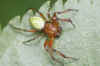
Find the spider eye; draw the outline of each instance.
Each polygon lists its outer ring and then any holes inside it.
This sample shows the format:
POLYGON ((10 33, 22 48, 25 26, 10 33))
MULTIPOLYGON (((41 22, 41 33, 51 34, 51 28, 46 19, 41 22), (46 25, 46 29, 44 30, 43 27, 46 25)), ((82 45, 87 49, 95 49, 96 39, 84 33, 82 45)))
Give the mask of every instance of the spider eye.
POLYGON ((44 28, 45 22, 42 18, 38 17, 30 17, 30 19, 29 20, 32 26, 33 27, 38 30, 40 30, 44 28))

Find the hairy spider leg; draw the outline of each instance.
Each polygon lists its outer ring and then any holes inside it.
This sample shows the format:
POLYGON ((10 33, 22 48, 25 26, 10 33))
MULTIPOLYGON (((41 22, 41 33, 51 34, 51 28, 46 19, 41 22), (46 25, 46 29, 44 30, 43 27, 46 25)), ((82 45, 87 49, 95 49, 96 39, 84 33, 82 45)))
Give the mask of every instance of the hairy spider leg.
POLYGON ((17 30, 27 32, 38 32, 36 30, 32 29, 29 30, 16 27, 10 24, 9 24, 11 27, 17 30))
POLYGON ((39 11, 38 10, 34 8, 29 8, 36 11, 36 13, 37 11, 39 15, 46 21, 47 21, 46 17, 39 11))

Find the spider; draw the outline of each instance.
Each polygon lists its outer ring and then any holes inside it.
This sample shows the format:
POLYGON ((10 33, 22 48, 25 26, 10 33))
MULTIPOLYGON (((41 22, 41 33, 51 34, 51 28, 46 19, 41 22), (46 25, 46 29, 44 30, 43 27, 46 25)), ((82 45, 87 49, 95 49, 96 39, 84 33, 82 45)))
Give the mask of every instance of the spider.
MULTIPOLYGON (((53 48, 53 44, 55 39, 60 37, 62 31, 62 27, 60 26, 59 21, 62 22, 67 22, 71 23, 74 28, 75 28, 75 25, 73 24, 71 19, 69 18, 65 18, 67 19, 63 18, 63 19, 57 17, 57 14, 61 14, 66 13, 72 11, 79 11, 76 9, 67 9, 63 11, 54 12, 53 15, 54 16, 51 16, 49 10, 47 14, 48 18, 48 19, 39 11, 33 8, 31 8, 31 9, 36 11, 40 16, 41 17, 34 16, 29 18, 29 22, 30 22, 32 27, 34 27, 34 29, 30 29, 30 30, 19 28, 12 25, 11 26, 15 29, 26 32, 34 32, 32 33, 36 32, 40 32, 44 34, 47 38, 44 43, 44 47, 45 49, 49 54, 53 61, 54 60, 56 62, 61 63, 58 59, 54 57, 54 53, 55 53, 64 58, 70 58, 75 60, 75 58, 67 56, 66 56, 61 52, 53 48)), ((42 35, 38 35, 38 36, 29 40, 25 41, 26 42, 31 42, 29 41, 34 40, 40 36, 42 35)))

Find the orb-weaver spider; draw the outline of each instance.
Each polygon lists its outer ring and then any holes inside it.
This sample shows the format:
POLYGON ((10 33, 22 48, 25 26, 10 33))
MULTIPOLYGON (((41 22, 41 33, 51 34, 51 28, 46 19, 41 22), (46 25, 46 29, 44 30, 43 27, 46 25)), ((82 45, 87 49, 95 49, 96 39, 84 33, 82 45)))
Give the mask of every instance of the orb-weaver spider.
MULTIPOLYGON (((49 10, 47 14, 47 15, 49 19, 48 21, 47 18, 39 11, 33 8, 30 9, 38 11, 36 12, 41 16, 39 17, 33 16, 35 17, 30 17, 30 19, 29 19, 32 26, 33 27, 36 29, 27 30, 27 29, 18 28, 10 24, 10 26, 14 28, 15 29, 20 30, 26 32, 34 32, 32 33, 37 32, 41 32, 48 37, 45 41, 44 46, 45 50, 48 52, 52 59, 56 62, 61 63, 58 59, 55 58, 53 53, 56 52, 57 55, 58 53, 61 57, 66 58, 70 58, 75 60, 75 58, 67 56, 64 55, 64 54, 57 50, 53 48, 53 44, 54 40, 60 36, 62 31, 62 29, 60 25, 59 26, 59 21, 66 22, 68 22, 72 24, 75 29, 75 25, 73 24, 71 19, 70 18, 68 19, 61 19, 56 16, 57 14, 61 14, 66 13, 72 11, 79 11, 76 9, 68 9, 63 11, 55 12, 54 13, 52 17, 51 16, 49 12, 49 10)), ((27 41, 24 42, 28 42, 32 40, 35 40, 37 37, 34 38, 27 41)))

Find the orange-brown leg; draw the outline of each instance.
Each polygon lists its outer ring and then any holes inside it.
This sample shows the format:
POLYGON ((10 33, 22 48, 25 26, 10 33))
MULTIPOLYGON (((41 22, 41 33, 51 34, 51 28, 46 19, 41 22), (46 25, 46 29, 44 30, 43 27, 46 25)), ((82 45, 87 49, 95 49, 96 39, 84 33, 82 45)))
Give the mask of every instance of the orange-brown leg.
POLYGON ((57 20, 59 20, 63 22, 67 22, 71 23, 74 28, 75 28, 75 25, 70 18, 65 18, 67 19, 63 18, 64 19, 60 18, 57 18, 57 20))
POLYGON ((47 21, 46 17, 39 11, 38 10, 34 8, 29 8, 36 11, 37 11, 42 18, 46 21, 47 21))
POLYGON ((63 63, 61 62, 53 56, 53 50, 52 46, 53 44, 54 38, 49 39, 51 40, 46 40, 44 44, 44 48, 46 49, 46 52, 47 50, 53 60, 59 63, 63 63))
POLYGON ((61 56, 61 57, 65 58, 69 58, 74 60, 78 60, 77 59, 72 57, 66 56, 64 54, 57 50, 53 48, 52 47, 53 41, 54 39, 53 38, 49 40, 46 40, 44 44, 44 48, 46 49, 46 52, 47 50, 53 60, 59 63, 63 64, 63 63, 54 57, 53 54, 55 52, 61 56))
POLYGON ((48 47, 51 48, 52 48, 54 40, 54 37, 51 37, 49 41, 48 47))
POLYGON ((59 51, 55 49, 52 50, 64 58, 70 58, 68 59, 79 60, 77 58, 73 58, 73 57, 66 56, 62 53, 59 51))
POLYGON ((24 44, 27 45, 26 43, 27 43, 40 37, 41 35, 42 37, 41 33, 40 35, 38 35, 35 37, 26 41, 23 41, 24 44))
POLYGON ((71 23, 75 29, 75 24, 73 24, 71 19, 61 19, 56 16, 56 14, 61 14, 66 13, 72 11, 78 11, 78 9, 66 9, 68 10, 54 12, 53 17, 51 18, 54 22, 58 20, 62 21, 63 23, 63 21, 66 22, 64 21, 71 23))
POLYGON ((55 58, 53 52, 53 48, 48 48, 48 52, 53 60, 58 63, 59 63, 63 64, 64 63, 55 58))
POLYGON ((9 24, 11 27, 17 30, 27 32, 38 32, 36 30, 32 29, 29 30, 16 27, 10 24, 9 24))
POLYGON ((67 10, 54 12, 52 19, 53 18, 57 18, 56 15, 57 14, 61 14, 66 13, 72 11, 78 11, 78 9, 67 9, 67 10))
POLYGON ((47 52, 48 50, 48 45, 49 41, 47 39, 44 44, 44 48, 45 48, 47 52))
POLYGON ((67 9, 63 11, 60 11, 54 13, 61 14, 66 13, 72 11, 76 11, 77 13, 78 9, 67 9))

